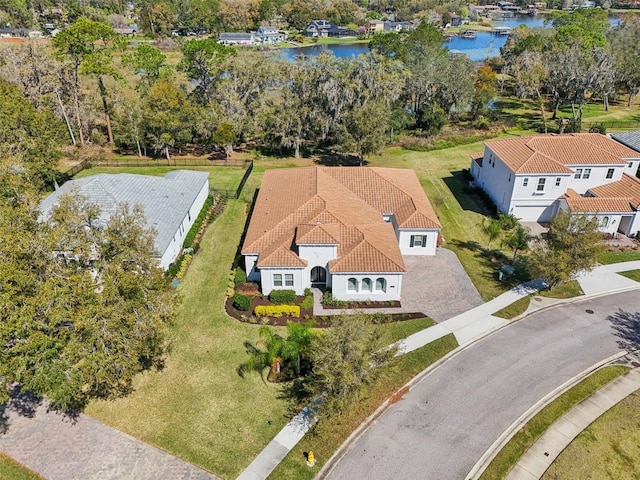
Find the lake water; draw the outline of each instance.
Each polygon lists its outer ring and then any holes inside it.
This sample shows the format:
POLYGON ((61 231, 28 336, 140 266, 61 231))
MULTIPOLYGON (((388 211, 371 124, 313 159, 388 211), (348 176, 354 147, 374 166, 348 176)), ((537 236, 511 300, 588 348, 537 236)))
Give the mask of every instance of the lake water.
MULTIPOLYGON (((501 47, 506 43, 508 36, 504 35, 493 35, 488 32, 478 32, 475 39, 466 39, 456 36, 451 38, 445 45, 449 50, 462 52, 473 61, 480 61, 486 58, 499 55, 501 47)), ((354 57, 369 52, 368 43, 358 43, 354 44, 342 44, 316 45, 303 47, 282 49, 280 56, 290 61, 294 61, 297 55, 317 56, 321 53, 331 51, 337 58, 354 57)), ((544 27, 544 16, 521 16, 502 20, 493 20, 492 27, 507 27, 512 28, 524 24, 531 28, 544 27)), ((614 26, 619 23, 619 18, 610 16, 610 23, 614 26)))

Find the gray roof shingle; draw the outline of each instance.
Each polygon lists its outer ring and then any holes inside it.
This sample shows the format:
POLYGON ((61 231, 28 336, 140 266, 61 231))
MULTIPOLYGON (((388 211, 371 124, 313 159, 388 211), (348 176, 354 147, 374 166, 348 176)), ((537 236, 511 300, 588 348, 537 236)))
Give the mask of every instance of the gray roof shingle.
POLYGON ((115 212, 118 204, 126 203, 130 206, 138 205, 142 207, 149 227, 153 227, 157 232, 155 243, 156 252, 163 255, 204 185, 208 182, 209 173, 189 170, 177 170, 168 173, 162 177, 122 173, 116 174, 99 174, 69 181, 47 197, 41 204, 41 219, 48 219, 60 196, 76 191, 87 198, 88 203, 100 205, 101 211, 101 219, 106 222, 115 212))
POLYGON ((640 152, 640 130, 635 131, 623 132, 614 133, 610 134, 611 138, 612 138, 628 147, 640 152))

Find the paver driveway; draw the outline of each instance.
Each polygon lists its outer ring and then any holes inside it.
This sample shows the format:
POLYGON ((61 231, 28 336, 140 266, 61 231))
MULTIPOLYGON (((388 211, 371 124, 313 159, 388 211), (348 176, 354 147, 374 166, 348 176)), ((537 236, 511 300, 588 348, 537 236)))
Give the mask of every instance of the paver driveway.
POLYGON ((0 450, 49 480, 213 480, 219 478, 214 475, 108 426, 88 416, 80 415, 74 424, 57 413, 47 412, 46 405, 39 405, 31 418, 17 414, 15 408, 8 408, 8 428, 6 433, 0 436, 0 450))
POLYGON ((438 248, 436 256, 403 256, 407 272, 404 276, 402 283, 402 303, 403 311, 422 312, 439 323, 482 304, 483 300, 468 276, 454 252, 444 248, 438 248))

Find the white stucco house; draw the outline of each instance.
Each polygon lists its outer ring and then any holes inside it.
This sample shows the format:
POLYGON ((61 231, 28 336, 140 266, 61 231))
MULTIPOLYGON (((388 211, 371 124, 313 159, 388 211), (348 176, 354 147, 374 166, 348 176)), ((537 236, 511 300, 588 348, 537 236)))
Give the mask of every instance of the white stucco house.
POLYGON ((640 153, 604 135, 592 133, 558 135, 548 134, 486 141, 484 153, 472 155, 470 171, 475 181, 491 198, 501 212, 513 215, 525 222, 545 222, 550 220, 562 209, 578 213, 588 213, 599 217, 602 231, 609 233, 621 232, 627 235, 635 235, 639 227, 638 204, 633 199, 638 181, 635 177, 640 161, 640 153))
POLYGON ((164 177, 121 173, 117 174, 99 174, 68 181, 44 200, 40 207, 42 220, 47 220, 50 216, 53 208, 58 202, 60 196, 76 192, 87 199, 87 203, 99 205, 101 213, 101 220, 106 221, 116 210, 118 205, 125 203, 131 206, 140 205, 143 209, 148 227, 152 227, 156 230, 155 251, 160 266, 165 270, 174 262, 181 252, 184 239, 200 212, 209 194, 208 172, 202 172, 186 170, 169 171, 164 177))
POLYGON ((343 300, 400 300, 405 266, 402 255, 435 255, 441 225, 413 170, 357 167, 311 167, 305 168, 267 170, 265 174, 256 200, 242 249, 248 280, 261 283, 261 293, 268 294, 275 289, 292 289, 301 295, 307 287, 315 286, 331 288, 334 297, 343 300))

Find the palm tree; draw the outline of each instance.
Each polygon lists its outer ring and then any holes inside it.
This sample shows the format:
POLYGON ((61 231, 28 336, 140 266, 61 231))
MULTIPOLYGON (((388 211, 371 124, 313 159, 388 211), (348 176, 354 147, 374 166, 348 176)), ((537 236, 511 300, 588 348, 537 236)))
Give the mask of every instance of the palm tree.
POLYGON ((282 354, 284 358, 295 360, 296 364, 295 367, 297 376, 301 375, 301 361, 304 355, 308 353, 314 333, 311 329, 311 324, 309 323, 302 324, 293 322, 288 322, 287 325, 288 336, 283 347, 282 354))
POLYGON ((259 372, 262 377, 265 369, 269 368, 269 372, 267 376, 267 380, 273 382, 277 382, 279 373, 281 372, 283 363, 282 351, 285 343, 285 339, 267 327, 261 327, 259 333, 261 339, 256 342, 255 345, 248 341, 244 342, 244 346, 249 357, 248 361, 239 365, 237 371, 240 376, 244 378, 245 373, 254 371, 259 372))
POLYGON ((519 251, 526 250, 528 247, 528 243, 531 238, 530 231, 526 228, 519 225, 505 238, 504 243, 512 249, 514 254, 512 259, 512 263, 515 262, 516 256, 519 251))
POLYGON ((280 380, 279 376, 285 365, 290 362, 295 362, 295 373, 300 376, 302 359, 308 351, 313 335, 310 324, 301 324, 293 322, 287 322, 288 337, 284 338, 267 326, 261 327, 259 331, 260 339, 254 344, 248 341, 244 343, 249 359, 238 367, 237 372, 242 377, 248 372, 256 371, 262 375, 265 369, 269 368, 267 380, 275 383, 280 380))
POLYGON ((492 241, 496 239, 500 235, 501 231, 501 226, 498 220, 493 219, 486 223, 486 217, 482 222, 481 226, 483 231, 487 234, 488 240, 487 249, 489 249, 492 241))

